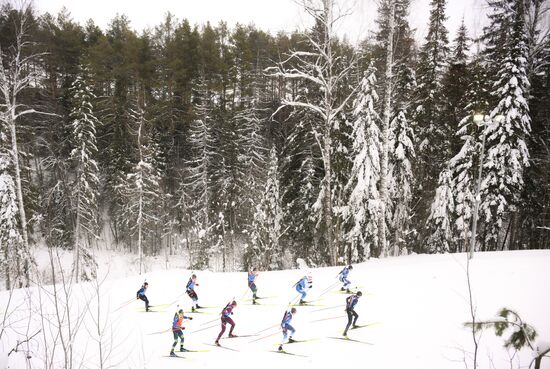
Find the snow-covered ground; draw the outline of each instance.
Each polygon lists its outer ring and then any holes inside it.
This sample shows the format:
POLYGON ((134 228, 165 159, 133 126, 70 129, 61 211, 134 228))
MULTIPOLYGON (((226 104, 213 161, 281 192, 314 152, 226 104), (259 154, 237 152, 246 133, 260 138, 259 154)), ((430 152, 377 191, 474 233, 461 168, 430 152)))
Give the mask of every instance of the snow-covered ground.
MULTIPOLYGON (((100 287, 99 327, 103 332, 102 358, 108 368, 221 368, 229 366, 241 368, 306 368, 359 367, 400 369, 457 368, 473 367, 470 356, 473 347, 471 332, 462 325, 470 319, 464 254, 416 255, 370 261, 356 265, 349 278, 364 294, 357 307, 360 324, 373 324, 368 327, 349 331, 349 337, 362 342, 348 342, 333 338, 341 336, 347 319, 343 310, 345 295, 338 292, 339 286, 320 296, 325 288, 335 283, 340 267, 312 269, 313 288, 309 290, 308 300, 320 299, 315 306, 299 307, 293 321, 297 340, 314 340, 285 346, 287 351, 303 357, 274 353, 282 337, 278 325, 289 302, 298 296, 292 286, 304 273, 303 269, 261 273, 257 282, 259 296, 273 296, 257 306, 250 305, 245 273, 214 273, 197 271, 199 305, 217 307, 203 310, 208 313, 191 315, 195 318, 186 324, 185 345, 188 349, 209 351, 180 354, 184 359, 167 358, 174 338, 169 330, 178 304, 188 312, 190 300, 183 292, 191 271, 176 269, 120 279, 108 279, 100 287), (222 345, 235 351, 211 346, 219 331, 218 314, 225 303, 234 297, 238 303, 234 316, 237 335, 251 335, 263 331, 257 336, 222 340, 222 345), (146 277, 149 284, 148 296, 152 305, 172 304, 149 313, 143 312, 143 302, 135 300, 135 294, 146 277)), ((477 319, 492 319, 500 308, 507 307, 519 313, 522 319, 536 328, 541 342, 550 342, 550 296, 547 292, 550 284, 550 250, 475 254, 471 271, 477 319)), ((54 368, 64 367, 62 343, 56 327, 62 325, 67 333, 67 322, 60 324, 53 303, 52 286, 15 291, 8 307, 9 291, 0 295, 1 315, 8 314, 0 347, 5 367, 6 353, 27 336, 39 333, 8 357, 9 368, 44 368, 48 359, 54 368)), ((74 287, 69 311, 72 316, 71 329, 76 330, 73 361, 85 368, 99 368, 97 309, 98 300, 92 283, 74 287)), ((479 350, 479 368, 508 368, 528 365, 533 358, 527 349, 514 356, 503 348, 504 340, 488 330, 483 333, 479 350)), ((550 368, 550 359, 544 359, 542 368, 550 368)), ((65 333, 66 347, 72 342, 65 333)))

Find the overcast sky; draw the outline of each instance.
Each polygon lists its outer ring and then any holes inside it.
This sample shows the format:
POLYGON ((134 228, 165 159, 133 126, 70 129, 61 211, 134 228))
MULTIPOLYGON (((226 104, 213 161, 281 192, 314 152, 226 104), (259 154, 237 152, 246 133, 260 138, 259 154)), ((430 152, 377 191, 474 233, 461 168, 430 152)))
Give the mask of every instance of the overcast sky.
MULTIPOLYGON (((275 33, 281 30, 288 31, 307 26, 309 21, 294 0, 142 0, 35 0, 35 4, 41 12, 56 13, 64 6, 69 10, 73 18, 83 24, 87 19, 92 18, 96 24, 105 29, 111 20, 117 13, 127 15, 134 29, 141 30, 149 26, 153 27, 160 23, 165 13, 169 11, 179 19, 186 18, 193 24, 203 24, 207 21, 216 24, 222 19, 232 26, 236 23, 253 24, 260 28, 275 33)), ((368 31, 374 29, 374 19, 376 15, 375 0, 338 0, 347 8, 352 8, 352 14, 341 23, 340 34, 346 35, 352 43, 364 38, 368 31)), ((451 40, 455 38, 455 33, 463 16, 470 31, 470 36, 478 36, 485 19, 484 14, 485 0, 448 0, 447 9, 448 25, 451 40)), ((429 0, 411 0, 410 22, 412 27, 417 29, 417 38, 422 39, 426 33, 429 14, 429 0)))

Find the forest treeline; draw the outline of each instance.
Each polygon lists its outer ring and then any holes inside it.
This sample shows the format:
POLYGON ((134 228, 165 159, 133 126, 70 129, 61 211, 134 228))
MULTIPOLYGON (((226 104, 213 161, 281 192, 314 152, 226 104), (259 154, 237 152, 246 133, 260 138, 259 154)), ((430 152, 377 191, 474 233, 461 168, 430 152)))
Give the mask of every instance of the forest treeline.
POLYGON ((92 20, 80 25, 64 10, 55 15, 4 5, 0 12, 2 126, 0 130, 0 234, 2 267, 8 286, 17 279, 23 284, 33 266, 32 245, 45 242, 48 247, 74 250, 76 277, 86 279, 95 276, 94 249, 106 247, 143 255, 187 254, 191 268, 241 269, 252 265, 265 269, 280 269, 299 257, 316 266, 362 261, 368 258, 409 253, 462 252, 468 250, 476 222, 475 250, 550 248, 550 51, 546 16, 548 0, 488 0, 489 24, 475 40, 463 24, 454 36, 445 28, 445 0, 431 0, 427 38, 418 41, 408 22, 410 0, 380 0, 376 28, 355 46, 338 37, 332 28, 337 17, 333 0, 319 0, 302 4, 315 21, 311 30, 270 34, 254 26, 218 24, 195 25, 168 12, 161 24, 137 33, 125 15, 114 16, 107 29, 100 29, 92 20))

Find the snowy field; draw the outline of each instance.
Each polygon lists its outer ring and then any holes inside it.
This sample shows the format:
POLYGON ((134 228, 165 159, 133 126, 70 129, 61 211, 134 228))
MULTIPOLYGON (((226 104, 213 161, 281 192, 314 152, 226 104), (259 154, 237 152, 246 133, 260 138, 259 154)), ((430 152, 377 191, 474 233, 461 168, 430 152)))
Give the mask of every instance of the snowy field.
MULTIPOLYGON (((343 308, 346 295, 338 293, 339 285, 323 295, 322 290, 335 283, 340 267, 312 269, 313 285, 306 300, 320 299, 312 306, 299 307, 292 323, 297 330, 295 339, 309 341, 285 346, 286 351, 297 355, 286 355, 274 352, 282 337, 277 327, 289 302, 298 295, 291 286, 304 274, 303 269, 261 273, 257 281, 259 296, 273 297, 260 300, 261 305, 251 306, 246 284, 246 273, 214 273, 197 271, 199 304, 215 308, 203 309, 203 314, 192 314, 193 320, 186 323, 185 347, 200 352, 178 353, 184 359, 168 357, 172 342, 171 323, 178 304, 188 312, 190 301, 183 291, 191 272, 187 270, 171 270, 118 279, 108 279, 99 288, 99 299, 93 284, 81 284, 70 291, 69 318, 63 314, 63 302, 58 303, 61 313, 56 313, 52 287, 17 290, 12 296, 6 291, 0 295, 1 314, 8 317, 2 339, 0 368, 65 368, 63 348, 73 346, 73 368, 98 368, 101 360, 104 368, 221 368, 229 366, 237 368, 326 368, 359 367, 400 369, 455 368, 472 368, 470 354, 473 348, 471 332, 462 325, 470 319, 464 254, 416 255, 372 261, 356 265, 349 278, 363 293, 356 310, 360 315, 358 323, 371 326, 350 331, 348 336, 361 342, 350 342, 330 337, 340 337, 347 321, 343 308), (235 335, 250 336, 221 340, 225 349, 212 346, 219 331, 217 313, 234 296, 238 303, 233 318, 236 323, 235 335), (152 305, 165 304, 156 312, 144 312, 143 303, 134 298, 145 277, 149 284, 148 296, 152 305), (7 359, 6 354, 17 342, 37 333, 33 338, 7 359), (69 319, 73 335, 69 335, 69 319)), ((519 313, 523 320, 537 328, 539 341, 550 341, 550 296, 547 292, 550 284, 550 250, 475 254, 472 265, 473 291, 478 319, 492 319, 500 308, 507 307, 519 313)), ((489 330, 482 333, 478 368, 527 367, 532 359, 531 351, 524 350, 516 354, 503 348, 504 340, 489 330)), ((56 301, 64 301, 65 294, 59 288, 56 301)), ((546 358, 541 367, 550 369, 550 358, 546 358)))

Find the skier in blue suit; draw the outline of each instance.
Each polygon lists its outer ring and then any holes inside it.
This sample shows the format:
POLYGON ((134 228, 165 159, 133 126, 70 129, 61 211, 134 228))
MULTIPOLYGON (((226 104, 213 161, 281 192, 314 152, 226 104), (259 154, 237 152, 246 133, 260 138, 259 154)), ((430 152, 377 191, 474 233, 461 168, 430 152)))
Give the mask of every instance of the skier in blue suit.
POLYGON ((343 283, 343 286, 341 287, 341 291, 346 291, 350 293, 349 287, 351 283, 348 279, 349 272, 353 269, 353 268, 352 264, 348 266, 344 267, 340 273, 338 275, 339 280, 343 283))
POLYGON ((299 302, 300 304, 304 304, 307 302, 303 299, 305 299, 307 295, 307 290, 308 288, 312 288, 312 280, 311 276, 305 276, 297 282, 295 286, 297 292, 301 294, 301 298, 299 302))
POLYGON ((290 323, 293 317, 293 314, 296 314, 297 310, 294 307, 289 310, 286 311, 282 321, 281 322, 281 326, 283 334, 283 339, 278 349, 280 351, 284 350, 283 349, 283 345, 286 341, 288 337, 288 343, 291 343, 296 341, 291 338, 295 334, 295 330, 290 323), (291 332, 289 337, 287 332, 291 332))

